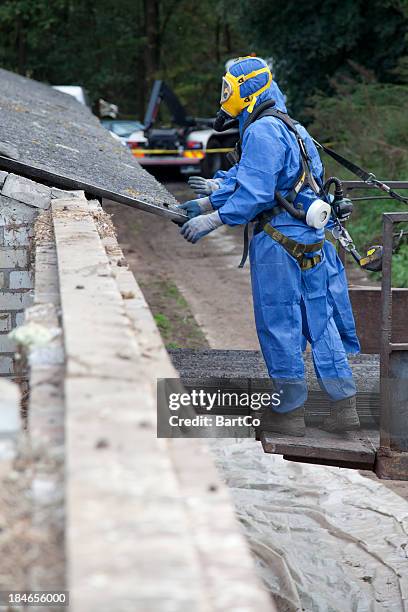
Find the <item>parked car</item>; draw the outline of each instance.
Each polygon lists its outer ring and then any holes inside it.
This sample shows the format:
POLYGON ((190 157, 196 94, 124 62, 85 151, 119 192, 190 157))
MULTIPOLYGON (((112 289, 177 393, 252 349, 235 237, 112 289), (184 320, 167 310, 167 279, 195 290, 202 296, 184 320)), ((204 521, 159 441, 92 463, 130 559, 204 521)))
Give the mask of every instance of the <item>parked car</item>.
POLYGON ((141 122, 134 120, 106 119, 102 119, 101 123, 106 129, 110 131, 113 136, 121 141, 123 145, 127 146, 133 150, 133 148, 143 148, 146 146, 147 140, 144 134, 144 127, 141 122))

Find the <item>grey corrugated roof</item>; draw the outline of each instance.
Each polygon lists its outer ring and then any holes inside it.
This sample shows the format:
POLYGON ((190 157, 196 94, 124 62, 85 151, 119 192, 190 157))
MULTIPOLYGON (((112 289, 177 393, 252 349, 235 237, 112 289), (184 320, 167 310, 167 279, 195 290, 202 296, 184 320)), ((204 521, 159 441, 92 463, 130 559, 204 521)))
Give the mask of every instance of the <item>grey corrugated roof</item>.
MULTIPOLYGON (((81 189, 81 183, 94 186, 104 195, 104 191, 114 191, 119 195, 110 199, 121 201, 121 196, 145 203, 150 206, 172 207, 177 202, 169 192, 139 165, 128 149, 115 140, 90 111, 72 97, 55 90, 49 86, 0 69, 0 156, 10 156, 25 164, 76 181, 81 189)), ((0 157, 0 167, 24 174, 22 167, 11 167, 5 159, 0 157)), ((72 188, 68 180, 61 180, 56 186, 72 188)), ((41 179, 41 174, 33 172, 31 176, 41 179)))

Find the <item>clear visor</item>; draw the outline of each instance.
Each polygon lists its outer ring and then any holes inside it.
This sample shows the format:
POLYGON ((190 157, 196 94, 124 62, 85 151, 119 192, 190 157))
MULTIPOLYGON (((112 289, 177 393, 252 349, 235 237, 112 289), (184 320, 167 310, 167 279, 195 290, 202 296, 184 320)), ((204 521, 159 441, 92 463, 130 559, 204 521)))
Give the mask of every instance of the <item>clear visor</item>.
POLYGON ((232 93, 232 86, 225 77, 223 77, 222 82, 221 95, 220 102, 221 106, 223 104, 231 97, 232 93))

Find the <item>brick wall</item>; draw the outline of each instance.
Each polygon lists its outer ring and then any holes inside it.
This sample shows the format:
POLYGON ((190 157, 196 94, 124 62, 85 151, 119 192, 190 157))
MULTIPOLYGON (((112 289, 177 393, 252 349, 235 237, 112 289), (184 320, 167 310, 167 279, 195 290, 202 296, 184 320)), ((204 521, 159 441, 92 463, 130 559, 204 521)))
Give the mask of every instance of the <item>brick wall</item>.
POLYGON ((40 209, 46 209, 50 207, 52 189, 17 175, 0 171, 0 376, 9 376, 13 374, 13 356, 15 349, 15 345, 8 335, 11 330, 22 323, 24 319, 24 310, 32 304, 33 297, 32 293, 34 282, 31 265, 32 239, 35 219, 40 209))

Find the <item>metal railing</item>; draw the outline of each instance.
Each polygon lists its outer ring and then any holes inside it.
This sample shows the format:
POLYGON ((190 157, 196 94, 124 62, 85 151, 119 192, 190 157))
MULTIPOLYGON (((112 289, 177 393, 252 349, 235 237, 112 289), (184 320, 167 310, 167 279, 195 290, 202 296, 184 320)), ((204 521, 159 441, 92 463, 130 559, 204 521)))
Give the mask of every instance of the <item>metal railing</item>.
MULTIPOLYGON (((377 453, 375 471, 379 477, 391 479, 407 479, 408 469, 408 342, 392 342, 393 319, 392 260, 394 248, 394 226, 401 223, 408 223, 408 210, 401 212, 383 212, 383 243, 382 266, 381 301, 380 387, 381 392, 380 435, 380 447, 377 453)), ((356 190, 374 188, 374 186, 361 181, 342 181, 345 190, 349 196, 356 190)), ((386 181, 387 185, 394 189, 408 189, 408 181, 386 181)), ((393 199, 385 194, 373 197, 377 199, 389 200, 393 199)), ((352 200, 359 201, 360 197, 352 200)))
POLYGON ((377 454, 376 472, 381 478, 406 479, 408 471, 408 342, 392 343, 392 330, 393 326, 392 309, 392 273, 393 235, 394 225, 408 221, 408 212, 383 213, 383 254, 381 300, 382 317, 381 332, 380 374, 381 392, 380 437, 380 448, 377 454))

